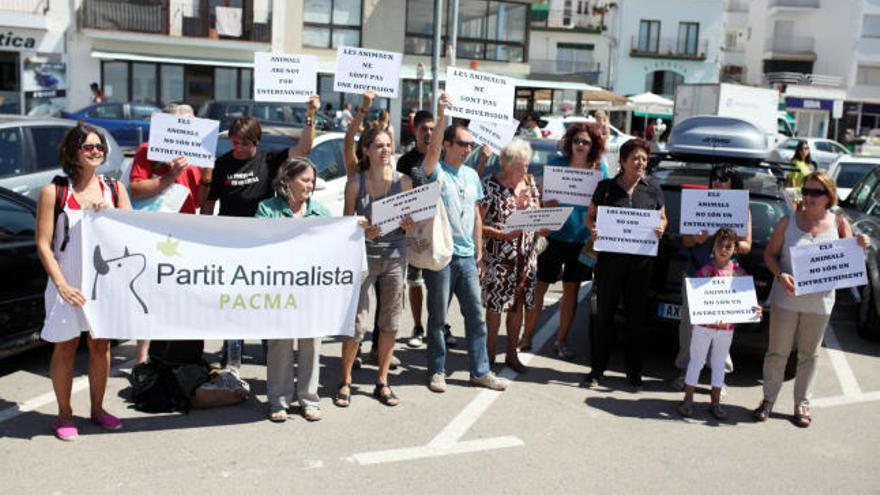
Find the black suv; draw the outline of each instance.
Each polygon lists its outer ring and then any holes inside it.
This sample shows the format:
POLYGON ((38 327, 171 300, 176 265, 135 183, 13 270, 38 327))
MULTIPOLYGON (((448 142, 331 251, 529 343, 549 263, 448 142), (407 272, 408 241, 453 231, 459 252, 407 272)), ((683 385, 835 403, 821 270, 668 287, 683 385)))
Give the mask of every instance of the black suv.
POLYGON ((35 218, 36 204, 33 200, 4 188, 0 187, 0 271, 3 275, 0 279, 0 358, 8 356, 40 345, 41 341, 39 337, 44 317, 44 294, 47 278, 37 255, 35 244, 35 218))
MULTIPOLYGON (((263 125, 290 127, 303 127, 305 122, 306 110, 305 104, 295 104, 268 102, 258 102, 251 100, 213 100, 205 102, 199 109, 198 117, 216 120, 220 120, 220 131, 228 129, 233 119, 244 116, 253 116, 263 125)), ((315 118, 316 128, 320 130, 334 130, 334 124, 322 114, 318 113, 315 118)))
POLYGON ((852 224, 854 231, 866 234, 871 238, 871 243, 867 251, 866 261, 868 280, 868 284, 861 288, 861 299, 858 313, 857 326, 859 334, 863 337, 873 340, 880 340, 880 165, 865 175, 861 180, 854 185, 848 197, 841 205, 852 224))

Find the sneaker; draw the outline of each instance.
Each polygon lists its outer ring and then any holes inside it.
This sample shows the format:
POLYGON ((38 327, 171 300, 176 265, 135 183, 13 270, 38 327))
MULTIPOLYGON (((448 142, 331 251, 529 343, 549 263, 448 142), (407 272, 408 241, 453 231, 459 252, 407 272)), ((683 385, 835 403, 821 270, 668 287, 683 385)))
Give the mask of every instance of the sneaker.
POLYGON ((470 383, 493 390, 500 391, 505 391, 509 384, 510 381, 497 377, 494 373, 490 372, 481 377, 470 377, 470 383))
POLYGON ((422 346, 424 341, 425 332, 423 326, 415 326, 413 329, 412 336, 407 342, 408 347, 414 348, 418 348, 422 346))
POLYGON ((78 429, 72 420, 62 421, 60 419, 55 422, 54 427, 55 436, 60 440, 65 441, 72 441, 78 438, 78 429))
POLYGON ((674 390, 679 391, 683 391, 685 386, 685 374, 683 371, 673 382, 673 386, 674 390))
POLYGON ((444 328, 445 342, 447 347, 455 347, 457 343, 455 336, 451 332, 451 326, 447 324, 444 324, 444 328))
POLYGON ((445 379, 445 375, 442 373, 434 373, 430 378, 428 386, 431 391, 438 393, 442 393, 446 391, 447 387, 445 379))

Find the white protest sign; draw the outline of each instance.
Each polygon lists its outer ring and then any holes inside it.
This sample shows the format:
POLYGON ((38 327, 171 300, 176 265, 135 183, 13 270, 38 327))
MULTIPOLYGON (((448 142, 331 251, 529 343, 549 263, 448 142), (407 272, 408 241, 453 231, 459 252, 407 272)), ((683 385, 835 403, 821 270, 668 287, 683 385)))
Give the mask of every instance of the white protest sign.
POLYGON ((396 229, 404 217, 409 215, 414 222, 425 220, 434 217, 440 195, 440 183, 436 181, 386 198, 372 202, 372 226, 379 226, 383 235, 396 229))
POLYGON ((152 161, 165 162, 181 156, 186 157, 192 165, 199 167, 213 168, 214 164, 219 128, 219 121, 179 115, 173 115, 159 112, 152 114, 150 123, 149 142, 147 158, 152 161))
POLYGON ((167 214, 129 210, 109 209, 86 214, 82 223, 82 291, 88 299, 82 310, 95 337, 125 339, 157 339, 306 338, 352 334, 363 272, 366 268, 364 235, 356 217, 317 217, 292 220, 167 214))
POLYGON ((660 225, 661 220, 660 211, 656 210, 599 206, 597 215, 596 226, 600 234, 594 242, 594 250, 601 251, 652 256, 657 256, 658 239, 654 229, 660 225))
POLYGON ((471 120, 468 127, 474 139, 479 143, 488 145, 496 155, 512 141, 519 125, 518 121, 514 120, 504 124, 493 122, 488 122, 471 120))
POLYGON ((148 211, 174 213, 178 213, 191 193, 190 189, 178 183, 173 183, 157 195, 149 198, 140 200, 131 198, 132 208, 137 210, 148 211))
POLYGON ((719 322, 727 324, 753 322, 760 322, 760 317, 754 308, 758 306, 753 277, 749 276, 728 277, 686 278, 687 299, 691 324, 697 325, 714 324, 719 322))
POLYGON ((542 200, 555 200, 562 204, 581 206, 589 206, 594 191, 598 183, 602 178, 601 170, 554 166, 545 166, 544 171, 542 200))
POLYGON ((379 97, 397 98, 400 81, 399 75, 403 58, 401 53, 342 46, 337 49, 336 68, 333 91, 360 94, 369 89, 373 89, 379 97))
POLYGON ((506 126, 513 118, 515 84, 512 78, 453 67, 448 67, 445 91, 450 97, 452 105, 445 113, 450 116, 487 122, 495 122, 506 126))
POLYGON ((279 102, 308 102, 309 96, 317 92, 317 57, 309 55, 295 55, 275 53, 254 52, 254 99, 258 101, 279 102))
POLYGON ((854 237, 800 246, 790 247, 790 254, 796 295, 800 295, 850 287, 865 285, 867 281, 865 258, 865 251, 858 245, 854 237))
POLYGON ((749 205, 749 192, 745 190, 711 190, 681 189, 681 198, 680 234, 698 234, 705 230, 710 236, 723 227, 729 227, 736 231, 738 236, 746 236, 747 232, 749 205))
POLYGON ((553 207, 549 208, 514 210, 507 219, 504 225, 504 232, 508 233, 517 230, 528 232, 547 230, 555 231, 561 228, 571 213, 573 207, 553 207))

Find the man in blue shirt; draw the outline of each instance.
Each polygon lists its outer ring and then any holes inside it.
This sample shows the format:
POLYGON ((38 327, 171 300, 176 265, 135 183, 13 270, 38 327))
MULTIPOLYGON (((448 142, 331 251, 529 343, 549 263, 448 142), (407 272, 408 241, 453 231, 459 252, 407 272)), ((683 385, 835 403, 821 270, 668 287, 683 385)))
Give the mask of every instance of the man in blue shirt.
POLYGON ((424 270, 423 276, 427 289, 428 324, 427 339, 429 389, 440 394, 446 390, 445 373, 446 345, 444 339, 443 326, 452 294, 456 296, 464 318, 467 350, 470 358, 470 383, 495 390, 505 390, 508 382, 495 376, 490 369, 486 346, 487 330, 481 298, 480 273, 482 269, 482 223, 477 204, 484 196, 479 176, 472 168, 462 165, 475 144, 466 126, 452 125, 442 133, 445 123, 445 110, 449 103, 449 97, 443 92, 438 102, 437 129, 433 134, 420 171, 428 182, 441 181, 440 192, 452 233, 453 257, 449 264, 439 271, 424 270), (441 147, 444 155, 441 161, 441 147))

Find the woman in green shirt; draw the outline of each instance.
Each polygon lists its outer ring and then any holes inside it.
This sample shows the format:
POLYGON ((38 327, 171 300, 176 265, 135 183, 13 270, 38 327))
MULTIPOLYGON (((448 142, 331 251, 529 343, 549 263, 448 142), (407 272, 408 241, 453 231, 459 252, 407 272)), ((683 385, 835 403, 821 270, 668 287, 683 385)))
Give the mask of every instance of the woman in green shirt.
POLYGON ((792 165, 798 169, 790 173, 788 177, 788 182, 787 186, 795 188, 799 191, 802 187, 806 176, 813 172, 813 162, 811 156, 808 143, 802 139, 797 145, 792 160, 792 165))

